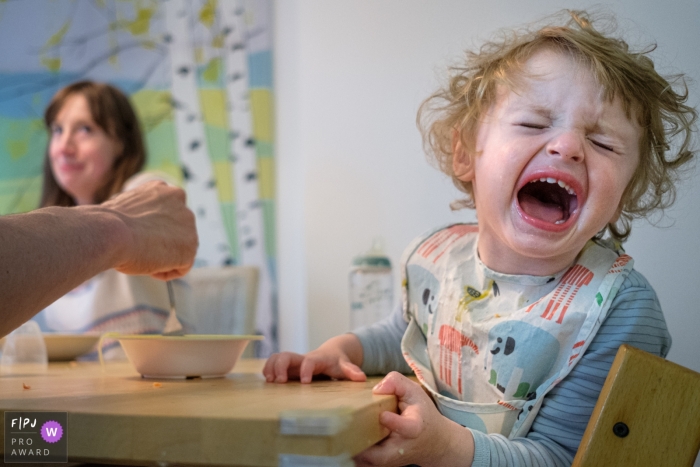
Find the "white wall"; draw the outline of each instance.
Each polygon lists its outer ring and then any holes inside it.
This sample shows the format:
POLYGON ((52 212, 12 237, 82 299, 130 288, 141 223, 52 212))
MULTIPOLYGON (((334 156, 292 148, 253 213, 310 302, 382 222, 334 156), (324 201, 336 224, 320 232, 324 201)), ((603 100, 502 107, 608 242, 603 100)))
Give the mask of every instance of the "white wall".
MULTIPOLYGON (((278 215, 281 348, 303 352, 348 329, 349 323, 347 284, 348 267, 353 256, 367 248, 375 234, 384 236, 392 260, 397 264, 402 250, 412 238, 431 227, 459 220, 473 220, 473 212, 450 212, 448 205, 458 194, 449 181, 426 163, 414 119, 418 105, 435 87, 438 75, 461 51, 500 28, 538 19, 563 7, 584 8, 594 3, 556 0, 523 1, 409 0, 361 0, 311 1, 282 0, 275 4, 275 72, 277 105, 278 215)), ((700 256, 700 211, 694 202, 700 198, 700 173, 682 186, 678 201, 662 229, 640 222, 636 224, 626 250, 636 259, 636 268, 648 278, 659 295, 674 342, 670 359, 700 372, 700 353, 697 335, 700 330, 700 284, 697 273, 700 256)), ((633 41, 658 42, 657 67, 664 71, 683 70, 700 83, 700 2, 696 0, 621 0, 608 3, 633 41)), ((693 84, 692 103, 700 103, 700 86, 693 84)))

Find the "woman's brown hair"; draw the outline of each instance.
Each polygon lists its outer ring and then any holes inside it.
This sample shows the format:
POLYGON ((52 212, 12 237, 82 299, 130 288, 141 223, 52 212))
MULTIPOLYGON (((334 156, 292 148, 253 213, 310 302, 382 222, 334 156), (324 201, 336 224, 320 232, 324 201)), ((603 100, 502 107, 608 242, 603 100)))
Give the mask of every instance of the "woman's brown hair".
MULTIPOLYGON (((44 114, 44 121, 51 139, 51 128, 58 114, 68 99, 75 95, 85 96, 93 121, 114 140, 120 143, 121 153, 117 155, 107 181, 95 194, 94 203, 100 203, 121 190, 125 182, 144 167, 146 156, 145 148, 138 119, 126 95, 110 84, 88 81, 79 81, 63 88, 54 95, 44 114)), ((55 206, 76 206, 74 199, 58 185, 51 168, 48 145, 43 170, 43 180, 40 207, 55 206)))

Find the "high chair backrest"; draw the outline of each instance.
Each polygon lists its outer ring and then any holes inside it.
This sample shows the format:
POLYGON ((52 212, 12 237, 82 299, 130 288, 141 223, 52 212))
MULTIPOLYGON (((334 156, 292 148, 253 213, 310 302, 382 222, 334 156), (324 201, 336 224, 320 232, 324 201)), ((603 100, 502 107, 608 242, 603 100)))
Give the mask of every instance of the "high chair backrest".
POLYGON ((573 463, 571 467, 618 466, 658 466, 689 467, 693 466, 700 448, 700 374, 691 370, 628 345, 623 345, 619 349, 601 392, 573 463))
MULTIPOLYGON (((204 334, 255 334, 255 323, 259 272, 256 267, 248 266, 231 266, 229 267, 204 267, 192 269, 186 278, 191 288, 190 303, 194 332, 204 334)), ((252 356, 252 346, 248 346, 244 356, 252 356)))

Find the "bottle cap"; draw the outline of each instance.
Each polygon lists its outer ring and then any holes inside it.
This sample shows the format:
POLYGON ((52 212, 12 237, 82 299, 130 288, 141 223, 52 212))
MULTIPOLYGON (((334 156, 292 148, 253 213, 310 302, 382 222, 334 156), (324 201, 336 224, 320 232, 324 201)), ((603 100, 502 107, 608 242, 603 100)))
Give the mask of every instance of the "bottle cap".
POLYGON ((365 253, 354 258, 352 264, 353 266, 358 267, 391 268, 391 261, 385 254, 383 248, 383 239, 380 237, 375 237, 371 249, 365 253))
POLYGON ((389 258, 380 256, 375 257, 369 256, 359 256, 353 259, 353 266, 365 266, 374 267, 391 268, 391 263, 389 258))

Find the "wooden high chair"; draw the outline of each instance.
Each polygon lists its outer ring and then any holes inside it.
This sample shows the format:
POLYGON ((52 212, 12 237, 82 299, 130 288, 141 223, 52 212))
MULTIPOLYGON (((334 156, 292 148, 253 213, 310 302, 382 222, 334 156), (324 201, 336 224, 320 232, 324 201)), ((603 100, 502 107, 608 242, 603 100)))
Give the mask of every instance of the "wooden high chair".
POLYGON ((581 442, 572 467, 616 466, 651 466, 693 467, 700 447, 700 374, 684 367, 630 346, 622 344, 615 358, 581 442))

